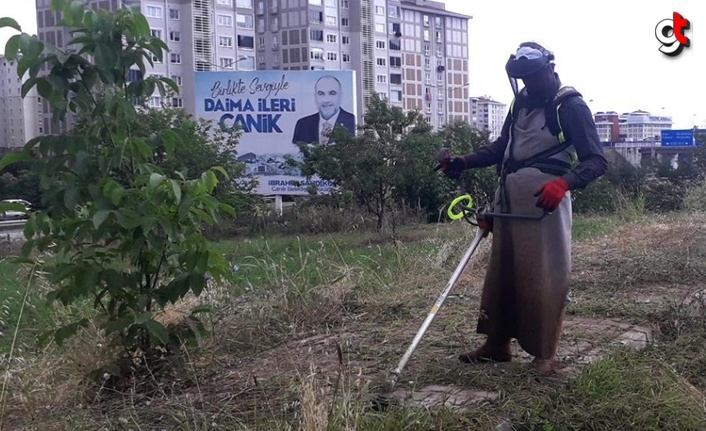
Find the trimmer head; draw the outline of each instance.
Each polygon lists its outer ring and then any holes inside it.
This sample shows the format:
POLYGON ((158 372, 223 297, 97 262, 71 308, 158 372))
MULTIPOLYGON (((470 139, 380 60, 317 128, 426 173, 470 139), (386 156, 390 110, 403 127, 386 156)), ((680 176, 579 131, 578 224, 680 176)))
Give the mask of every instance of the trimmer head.
POLYGON ((381 385, 377 391, 371 393, 370 400, 372 409, 378 411, 385 411, 395 404, 396 404, 396 400, 393 395, 399 376, 397 373, 392 373, 390 378, 389 378, 381 385))

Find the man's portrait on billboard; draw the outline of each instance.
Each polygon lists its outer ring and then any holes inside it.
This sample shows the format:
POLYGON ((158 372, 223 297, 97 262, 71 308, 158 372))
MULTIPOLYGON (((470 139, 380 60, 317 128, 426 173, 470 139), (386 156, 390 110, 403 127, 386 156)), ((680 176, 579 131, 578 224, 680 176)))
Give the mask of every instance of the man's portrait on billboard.
POLYGON ((341 108, 341 102, 343 94, 341 82, 335 77, 331 75, 326 75, 319 78, 315 84, 315 101, 319 112, 299 119, 296 124, 292 140, 295 144, 300 142, 330 144, 328 134, 336 125, 344 125, 353 135, 355 132, 355 115, 341 108))

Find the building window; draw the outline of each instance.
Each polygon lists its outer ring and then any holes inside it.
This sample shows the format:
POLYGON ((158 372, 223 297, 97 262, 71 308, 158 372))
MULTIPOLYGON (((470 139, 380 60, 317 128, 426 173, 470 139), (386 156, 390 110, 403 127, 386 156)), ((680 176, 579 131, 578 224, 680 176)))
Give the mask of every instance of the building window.
POLYGON ((383 23, 376 23, 375 26, 375 31, 381 33, 385 33, 386 31, 386 25, 383 23))
POLYGON ((386 66, 386 59, 384 58, 377 58, 376 60, 376 64, 379 66, 386 66))
POLYGON ((341 8, 344 9, 348 9, 349 7, 349 0, 341 0, 341 8))
POLYGON ((327 52, 327 60, 330 61, 338 61, 338 58, 337 53, 333 52, 327 52))
POLYGON ((172 100, 172 107, 176 107, 179 108, 183 107, 183 99, 179 97, 173 97, 172 100))
POLYGON ((349 25, 349 19, 347 18, 341 18, 341 26, 346 27, 350 26, 349 25))
POLYGON ((156 108, 161 107, 161 97, 159 96, 152 96, 150 99, 150 107, 156 108))
POLYGON ((170 56, 170 62, 173 64, 181 64, 181 55, 177 53, 171 53, 170 56))
POLYGON ((387 82, 387 76, 385 75, 377 75, 377 83, 382 84, 386 84, 387 82))
POLYGON ((182 86, 182 77, 179 75, 172 75, 171 78, 176 84, 178 86, 182 86))
POLYGON ((321 62, 324 58, 323 54, 323 50, 319 48, 311 48, 310 53, 310 59, 313 60, 321 60, 321 62))
POLYGON ((350 43, 350 37, 348 36, 341 36, 341 43, 344 45, 349 45, 350 43))
POLYGON ((313 41, 323 41, 323 37, 324 33, 323 30, 311 29, 310 32, 310 40, 313 41))
POLYGON ((145 6, 145 11, 144 15, 147 17, 154 18, 161 18, 162 16, 162 11, 161 7, 153 6, 145 6))
POLYGON ((180 20, 180 11, 177 9, 171 9, 170 7, 169 12, 169 18, 172 20, 180 20))
POLYGON ((326 41, 330 43, 337 43, 337 35, 333 34, 327 34, 326 37, 326 41))
POLYGON ((236 7, 240 8, 249 9, 253 9, 253 0, 236 0, 236 7))
POLYGON ((311 5, 318 6, 322 6, 322 0, 308 0, 308 3, 311 5))
POLYGON ((254 70, 255 68, 255 57, 251 56, 246 56, 248 57, 241 57, 241 58, 238 62, 238 67, 239 69, 248 70, 254 70))
POLYGON ((228 15, 218 15, 218 25, 232 27, 232 16, 228 15))
POLYGON ((235 61, 233 58, 221 57, 219 59, 219 66, 224 69, 232 69, 234 65, 234 61, 235 61))
POLYGON ((346 53, 343 53, 342 56, 342 60, 344 63, 348 63, 352 60, 350 60, 350 55, 346 53))
POLYGON ((152 37, 159 38, 157 39, 162 39, 162 30, 158 29, 151 29, 151 33, 152 37))
POLYGON ((231 37, 223 36, 219 36, 219 46, 224 47, 232 47, 233 45, 233 38, 231 37))
POLYGON ((382 6, 376 6, 375 9, 375 14, 377 15, 384 16, 385 14, 385 8, 382 6))
POLYGON ((315 24, 319 24, 323 22, 323 12, 319 11, 310 11, 309 14, 309 20, 310 22, 315 24))
POLYGON ((176 31, 170 31, 170 41, 179 42, 180 40, 180 32, 176 31))
POLYGON ((386 42, 384 41, 378 41, 380 40, 376 41, 376 48, 379 49, 385 49, 386 47, 386 42))
POLYGON ((238 14, 236 16, 236 23, 238 28, 252 29, 254 25, 254 19, 252 15, 238 14))
POLYGON ((142 73, 138 70, 136 70, 132 69, 128 71, 127 81, 130 82, 141 80, 143 77, 142 73))
POLYGON ((328 15, 326 17, 326 25, 333 26, 334 26, 337 24, 337 20, 336 16, 332 16, 328 15))
POLYGON ((399 68, 401 67, 401 57, 395 57, 391 56, 389 59, 390 63, 390 67, 399 68))
POLYGON ((253 49, 254 47, 254 37, 252 36, 248 36, 238 35, 237 37, 237 41, 238 47, 242 48, 246 48, 253 49))

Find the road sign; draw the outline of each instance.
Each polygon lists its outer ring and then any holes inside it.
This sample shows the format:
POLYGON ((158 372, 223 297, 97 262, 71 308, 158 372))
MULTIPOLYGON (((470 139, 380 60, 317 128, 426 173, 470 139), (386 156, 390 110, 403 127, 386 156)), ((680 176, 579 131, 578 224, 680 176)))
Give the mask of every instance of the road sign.
POLYGON ((661 146, 676 147, 693 147, 695 142, 694 139, 694 133, 693 129, 669 129, 661 131, 661 146))

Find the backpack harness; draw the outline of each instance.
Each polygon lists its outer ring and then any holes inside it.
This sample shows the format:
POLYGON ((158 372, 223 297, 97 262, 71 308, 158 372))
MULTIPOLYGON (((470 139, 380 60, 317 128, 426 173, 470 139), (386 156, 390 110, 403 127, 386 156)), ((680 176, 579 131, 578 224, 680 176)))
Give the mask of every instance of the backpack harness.
MULTIPOLYGON (((546 125, 552 134, 557 137, 558 145, 548 149, 524 161, 516 161, 511 159, 503 163, 499 167, 500 172, 503 177, 520 169, 527 167, 534 167, 545 173, 561 176, 571 171, 572 165, 565 162, 551 157, 565 150, 573 144, 567 141, 561 125, 560 116, 560 109, 564 100, 571 97, 583 97, 575 88, 568 86, 564 86, 559 89, 552 100, 544 106, 546 125)), ((510 115, 512 121, 516 121, 520 109, 515 109, 517 98, 514 98, 510 106, 510 115)))

